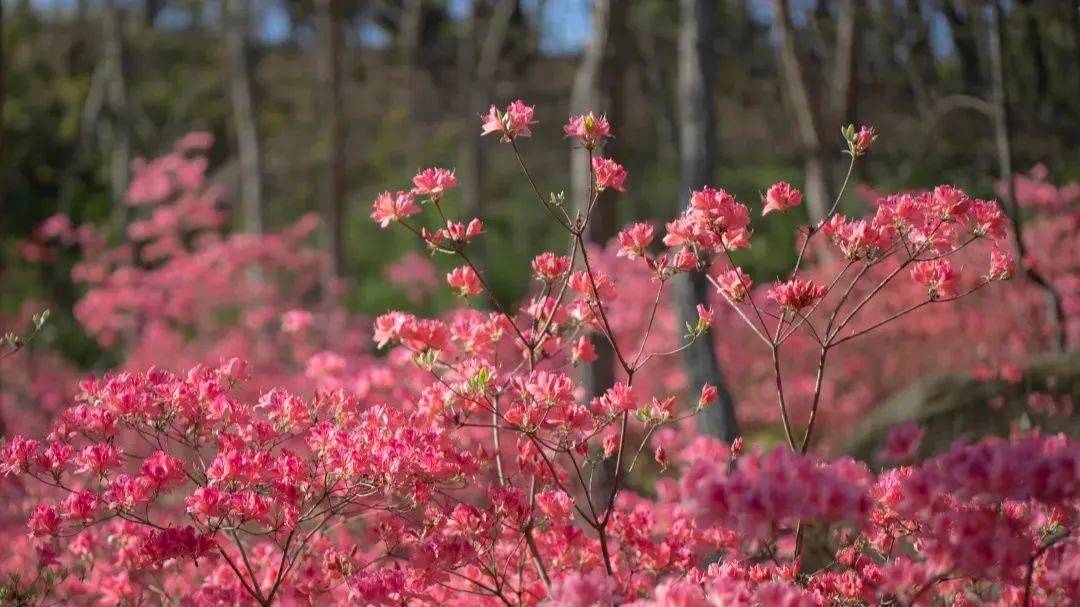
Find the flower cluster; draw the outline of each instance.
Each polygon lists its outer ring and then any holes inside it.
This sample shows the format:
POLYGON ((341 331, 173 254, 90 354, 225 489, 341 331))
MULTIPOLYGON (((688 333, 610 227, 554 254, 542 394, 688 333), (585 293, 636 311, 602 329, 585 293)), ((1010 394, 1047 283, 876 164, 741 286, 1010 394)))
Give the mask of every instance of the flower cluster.
MULTIPOLYGON (((44 437, 10 436, 0 448, 0 474, 26 483, 20 502, 23 563, 50 572, 81 572, 49 588, 67 602, 219 604, 692 605, 790 605, 1069 604, 1080 591, 1080 540, 1073 535, 1080 502, 1080 447, 1073 439, 1030 433, 955 447, 934 459, 877 473, 850 458, 823 459, 810 453, 819 419, 835 407, 826 367, 854 339, 905 320, 924 307, 960 300, 1015 272, 1006 251, 1006 220, 997 206, 950 187, 880 198, 871 216, 852 220, 832 211, 804 230, 792 273, 758 288, 736 260, 753 242, 750 208, 719 187, 692 192, 683 212, 664 227, 632 222, 605 250, 585 241, 590 214, 626 189, 627 171, 601 149, 613 131, 605 117, 587 114, 571 118, 563 133, 588 153, 593 180, 575 212, 557 195, 536 200, 570 236, 566 252, 544 251, 530 261, 533 290, 517 305, 498 298, 470 250, 485 233, 482 218, 456 216, 454 171, 440 168, 420 170, 409 187, 375 198, 371 219, 382 228, 401 226, 433 253, 454 260, 443 287, 430 263, 407 262, 424 276, 424 292, 447 287, 490 308, 463 307, 433 318, 392 310, 372 320, 369 343, 382 351, 378 358, 349 345, 353 340, 316 339, 348 324, 275 292, 257 279, 228 273, 233 285, 257 284, 259 296, 230 302, 260 311, 250 323, 252 354, 292 347, 300 388, 265 382, 275 368, 262 359, 249 364, 208 348, 202 355, 229 361, 177 373, 158 366, 87 379, 44 437), (722 326, 721 340, 754 366, 740 380, 769 384, 785 442, 771 451, 688 434, 690 419, 721 400, 718 386, 680 386, 662 366, 722 326), (703 271, 716 289, 715 307, 702 302, 680 339, 665 292, 675 275, 703 271), (572 367, 600 360, 600 346, 615 373, 609 384, 586 389, 572 367), (799 382, 783 371, 792 360, 811 360, 815 374, 799 382), (963 274, 970 255, 988 256, 989 269, 977 276, 963 274), (642 474, 656 478, 654 498, 639 492, 642 474), (746 356, 748 342, 763 341, 765 357, 746 356), (804 268, 803 261, 826 253, 834 257, 804 268), (825 247, 805 256, 814 237, 825 247)), ((520 144, 538 123, 533 108, 517 100, 482 117, 482 134, 498 134, 527 171, 520 144)), ((923 429, 909 424, 890 433, 883 456, 907 464, 919 454, 923 429)), ((761 215, 798 211, 803 195, 786 182, 767 189, 761 215)), ((168 293, 161 275, 127 266, 109 277, 116 284, 168 293)), ((130 197, 141 205, 174 193, 151 171, 130 197)), ((852 162, 866 155, 876 136, 872 128, 843 131, 852 162)), ((158 167, 194 188, 203 169, 173 160, 158 167)), ((84 239, 60 219, 51 221, 46 238, 70 245, 84 239)), ((192 230, 172 231, 168 213, 148 228, 158 239, 192 230)))

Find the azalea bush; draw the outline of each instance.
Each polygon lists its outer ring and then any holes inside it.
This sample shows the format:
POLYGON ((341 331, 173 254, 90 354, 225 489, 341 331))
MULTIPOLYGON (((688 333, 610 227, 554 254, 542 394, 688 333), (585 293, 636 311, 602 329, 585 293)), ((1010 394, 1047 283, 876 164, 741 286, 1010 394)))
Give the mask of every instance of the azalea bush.
MULTIPOLYGON (((539 251, 528 266, 536 286, 526 301, 517 306, 497 298, 471 248, 486 234, 483 218, 464 215, 455 201, 456 175, 443 167, 420 170, 409 187, 378 195, 370 216, 381 228, 408 230, 429 253, 456 260, 444 282, 464 299, 460 308, 430 319, 392 310, 373 320, 370 336, 379 358, 335 338, 334 324, 285 292, 268 290, 270 271, 226 266, 244 306, 225 288, 210 291, 216 308, 184 303, 181 268, 205 267, 208 281, 228 245, 209 232, 192 250, 192 225, 179 230, 173 179, 193 160, 182 147, 172 165, 132 189, 161 206, 149 224, 132 224, 153 259, 108 255, 94 269, 96 297, 79 312, 102 334, 138 341, 144 333, 124 319, 162 313, 164 326, 225 322, 230 309, 259 310, 243 339, 255 364, 210 347, 222 364, 129 368, 86 380, 46 433, 10 436, 0 452, 0 473, 19 484, 21 575, 2 590, 12 602, 217 605, 226 604, 809 606, 830 605, 1071 605, 1080 593, 1080 544, 1074 534, 1080 496, 1080 443, 1020 429, 1007 439, 987 439, 913 465, 921 431, 908 425, 895 431, 882 453, 899 467, 876 472, 849 458, 824 459, 813 451, 820 424, 833 406, 830 373, 836 356, 930 310, 950 310, 987 292, 1008 292, 1014 272, 1007 219, 998 204, 945 185, 926 192, 884 196, 867 218, 847 218, 834 207, 819 221, 800 230, 798 258, 789 275, 757 288, 738 258, 753 242, 751 214, 783 213, 801 205, 802 194, 787 182, 774 184, 752 206, 713 186, 690 193, 684 212, 663 227, 632 222, 605 251, 586 237, 597 207, 614 204, 633 182, 618 161, 602 154, 612 129, 603 115, 575 115, 562 129, 572 145, 584 148, 591 179, 582 201, 543 191, 523 152, 536 122, 533 109, 519 100, 485 114, 482 126, 519 165, 552 225, 566 234, 567 251, 539 251), (662 379, 682 351, 698 339, 714 339, 764 368, 783 439, 775 449, 694 435, 686 422, 718 400, 717 386, 675 386, 662 379), (675 334, 666 301, 673 279, 703 271, 715 288, 717 307, 700 305, 697 320, 675 334), (597 362, 600 343, 611 350, 616 379, 597 394, 588 394, 577 371, 597 362), (327 333, 318 350, 304 350, 303 383, 276 381, 310 331, 327 333), (791 373, 790 361, 809 355, 812 376, 791 373), (288 344, 282 363, 270 364, 266 348, 288 344), (178 298, 141 300, 168 285, 178 298), (647 466, 656 477, 650 488, 634 481, 647 466)), ((842 130, 851 169, 869 153, 876 136, 869 126, 842 130)), ((72 230, 62 225, 51 233, 63 241, 72 230)), ((415 297, 435 288, 425 279, 415 297)))

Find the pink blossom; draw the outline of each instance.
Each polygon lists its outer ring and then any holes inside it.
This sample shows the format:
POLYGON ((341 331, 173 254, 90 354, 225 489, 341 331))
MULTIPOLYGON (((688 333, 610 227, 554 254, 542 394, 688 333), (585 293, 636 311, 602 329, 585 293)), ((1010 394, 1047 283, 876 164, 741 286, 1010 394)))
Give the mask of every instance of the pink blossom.
POLYGON ((28 469, 31 461, 35 457, 40 446, 38 441, 20 436, 14 436, 3 444, 2 450, 0 450, 0 470, 5 476, 20 474, 28 469))
POLYGON ((460 266, 447 274, 447 282, 451 288, 456 289, 461 296, 470 296, 477 295, 483 292, 483 287, 476 272, 469 266, 460 266))
POLYGON ((539 493, 536 497, 536 501, 538 506, 545 516, 560 521, 569 519, 572 513, 573 507, 573 499, 563 491, 559 490, 552 490, 539 493))
POLYGON ((110 509, 118 509, 129 510, 142 505, 150 500, 154 491, 152 480, 146 477, 132 477, 125 474, 121 474, 113 478, 104 496, 110 509))
POLYGON ((601 396, 596 401, 599 409, 608 415, 613 415, 634 410, 637 406, 636 401, 631 388, 629 385, 619 382, 609 389, 601 396))
POLYGON ((68 520, 83 521, 92 519, 99 504, 98 496, 93 492, 85 490, 71 493, 64 500, 61 505, 62 516, 68 520))
POLYGON ((451 190, 457 186, 457 180, 454 172, 441 168, 430 168, 420 171, 413 179, 413 185, 412 194, 416 195, 429 196, 433 198, 438 198, 447 191, 451 190))
POLYGON ((100 477, 111 470, 118 468, 121 464, 122 450, 113 444, 103 443, 96 443, 85 447, 81 452, 79 458, 79 468, 75 471, 81 473, 89 472, 100 477))
POLYGON ((619 232, 617 236, 620 247, 617 255, 621 257, 625 257, 632 260, 645 255, 645 250, 653 240, 655 231, 653 225, 646 223, 635 223, 619 232))
POLYGON ((287 334, 297 334, 305 332, 310 326, 313 320, 312 314, 306 310, 298 309, 286 311, 281 318, 281 327, 283 332, 287 334))
POLYGON ((856 133, 853 126, 849 126, 853 134, 849 140, 849 145, 853 154, 857 156, 866 153, 877 136, 875 129, 871 126, 865 125, 861 125, 856 133))
POLYGON ((882 452, 881 457, 886 460, 895 461, 906 461, 914 457, 925 434, 925 430, 916 423, 911 422, 894 428, 889 431, 886 441, 886 445, 882 452))
POLYGON ((577 137, 586 149, 592 150, 605 139, 611 136, 611 128, 605 115, 596 116, 593 112, 582 115, 572 115, 563 129, 565 137, 577 137))
POLYGON ((532 262, 531 267, 538 280, 549 281, 564 275, 570 270, 572 263, 569 257, 563 256, 550 252, 545 252, 535 257, 532 262))
POLYGON ((185 477, 184 463, 179 459, 159 450, 155 452, 142 463, 140 470, 144 478, 148 479, 153 487, 160 490, 183 481, 185 477))
POLYGON ((699 329, 706 330, 712 326, 714 319, 714 310, 709 306, 698 304, 696 308, 698 316, 698 325, 699 329))
POLYGON ((768 297, 786 310, 795 312, 800 311, 812 305, 825 296, 827 290, 825 286, 816 284, 812 282, 796 278, 784 283, 778 283, 769 290, 768 297))
POLYGON ((669 460, 667 454, 662 445, 657 446, 654 452, 654 461, 659 465, 661 470, 666 470, 669 464, 669 460))
POLYGON ((601 571, 596 570, 586 573, 570 572, 552 582, 551 594, 543 604, 548 607, 594 607, 598 605, 605 605, 617 602, 615 581, 601 571))
POLYGON ((699 259, 697 255, 689 248, 684 247, 677 251, 671 259, 671 269, 676 272, 686 272, 695 269, 698 265, 699 259))
POLYGON ((800 191, 789 184, 785 182, 778 182, 769 188, 763 198, 764 207, 761 215, 766 215, 771 212, 776 211, 782 212, 802 204, 802 195, 800 191))
POLYGON ((31 512, 28 522, 31 537, 40 537, 54 535, 58 532, 61 524, 61 517, 54 507, 47 505, 39 505, 31 512))
POLYGON ((483 119, 482 137, 492 133, 501 133, 503 142, 508 142, 518 137, 531 137, 530 126, 538 123, 534 118, 534 107, 525 105, 520 99, 510 103, 504 112, 500 112, 496 106, 492 105, 483 119))
POLYGON ((956 295, 956 290, 959 278, 948 260, 944 259, 937 259, 926 261, 921 261, 914 264, 911 271, 911 275, 915 282, 927 288, 929 298, 933 300, 952 297, 956 295))
POLYGON ((607 189, 613 189, 622 192, 626 191, 625 184, 627 173, 626 169, 613 160, 598 156, 593 158, 592 165, 595 178, 596 187, 599 191, 603 191, 607 189))
POLYGON ((941 185, 936 187, 933 191, 932 197, 934 209, 939 213, 942 218, 954 218, 964 216, 971 208, 973 200, 966 193, 959 189, 948 185, 941 185))
MULTIPOLYGON (((399 191, 394 195, 387 191, 379 195, 374 202, 371 217, 382 228, 387 228, 391 223, 403 220, 420 212, 414 201, 413 194, 409 192, 399 191)), ((421 182, 430 183, 426 177, 421 182)), ((416 177, 421 178, 422 173, 416 177)))
POLYGON ((710 384, 706 384, 702 386, 697 405, 700 408, 704 407, 718 400, 718 390, 717 386, 710 384))
POLYGON ((1015 265, 1011 257, 1008 253, 998 250, 991 251, 990 262, 990 268, 987 276, 987 280, 1008 280, 1012 278, 1015 272, 1015 265))
POLYGON ((434 239, 439 242, 447 240, 457 243, 466 243, 478 236, 484 233, 483 221, 474 218, 466 224, 459 222, 448 221, 445 227, 437 231, 434 239))
POLYGON ((596 299, 597 294, 601 300, 611 300, 615 298, 617 291, 613 280, 608 276, 601 274, 590 277, 587 271, 580 271, 572 274, 569 283, 569 287, 591 301, 596 299))
POLYGON ((597 360, 597 354, 594 346, 591 340, 586 336, 580 336, 574 343, 571 353, 571 358, 574 363, 590 363, 597 360))
POLYGON ((729 300, 736 303, 742 302, 748 295, 753 282, 740 268, 726 271, 720 274, 716 278, 717 290, 725 297, 729 300))

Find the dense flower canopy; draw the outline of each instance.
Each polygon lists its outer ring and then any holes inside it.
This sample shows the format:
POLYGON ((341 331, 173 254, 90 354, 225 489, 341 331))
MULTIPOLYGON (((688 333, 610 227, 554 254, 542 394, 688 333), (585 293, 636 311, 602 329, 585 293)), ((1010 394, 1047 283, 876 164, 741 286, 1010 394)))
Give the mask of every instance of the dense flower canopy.
MULTIPOLYGON (((1016 275, 1007 217, 998 205, 944 184, 930 191, 878 196, 868 217, 851 219, 835 211, 800 231, 798 265, 772 284, 755 285, 734 254, 753 246, 752 216, 770 219, 801 204, 801 192, 785 182, 768 187, 758 212, 715 186, 688 193, 686 210, 662 227, 635 221, 604 250, 586 241, 585 230, 596 206, 618 204, 628 172, 600 151, 612 128, 604 117, 586 113, 562 127, 571 145, 585 148, 593 178, 581 205, 536 195, 568 240, 568 251, 542 251, 532 259, 533 292, 516 308, 498 299, 468 248, 486 233, 482 217, 462 217, 454 201, 455 172, 442 168, 422 169, 404 189, 376 197, 370 218, 382 228, 404 228, 432 253, 455 260, 444 285, 423 258, 411 257, 387 276, 417 274, 418 294, 445 287, 466 298, 460 308, 432 318, 393 309, 364 324, 330 304, 308 309, 318 271, 324 261, 304 244, 311 220, 274 235, 220 237, 215 191, 205 185, 204 139, 190 135, 167 156, 143 166, 126 200, 150 213, 128 231, 134 246, 109 247, 92 231, 52 218, 28 249, 41 258, 52 247, 82 247, 86 260, 75 269, 89 287, 77 313, 92 335, 108 343, 125 339, 132 355, 123 368, 85 380, 44 430, 5 437, 0 463, 19 520, 10 523, 12 568, 25 576, 4 587, 8 594, 88 604, 270 605, 355 604, 756 606, 897 605, 1071 605, 1080 592, 1080 543, 1074 533, 1080 502, 1080 443, 1019 428, 1007 439, 987 438, 912 465, 923 434, 917 424, 897 428, 882 448, 895 467, 876 471, 855 459, 815 455, 823 419, 868 406, 829 375, 830 365, 862 365, 860 345, 881 335, 917 342, 935 331, 910 320, 960 318, 967 306, 1030 305, 1030 294, 1010 295, 1015 286, 993 284, 1016 275), (748 422, 779 422, 783 442, 771 448, 693 434, 686 422, 719 401, 717 386, 689 386, 672 368, 680 352, 702 338, 715 340, 721 359, 744 378, 748 422), (677 276, 705 272, 716 292, 680 338, 665 294, 677 276), (575 369, 598 359, 597 344, 610 346, 617 377, 595 394, 588 393, 575 369), (179 346, 173 361, 144 357, 165 335, 179 346), (816 260, 810 241, 821 242, 833 258, 816 260), (656 480, 650 493, 638 482, 644 470, 656 480)), ((515 101, 482 117, 482 134, 495 134, 526 168, 521 145, 538 123, 531 106, 515 101)), ((877 134, 866 126, 843 131, 852 163, 868 154, 877 134)), ((1058 247, 1080 224, 1038 227, 1058 247)), ((1076 281, 1065 285, 1068 305, 1076 306, 1076 281)))

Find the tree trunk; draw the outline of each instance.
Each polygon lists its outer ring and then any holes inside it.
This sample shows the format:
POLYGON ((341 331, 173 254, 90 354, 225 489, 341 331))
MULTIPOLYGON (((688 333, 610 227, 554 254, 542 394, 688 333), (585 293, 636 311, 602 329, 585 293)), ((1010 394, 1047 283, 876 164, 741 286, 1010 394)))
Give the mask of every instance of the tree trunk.
MULTIPOLYGON (((616 137, 624 124, 622 113, 622 98, 625 86, 623 69, 620 61, 618 45, 625 28, 626 0, 593 0, 593 35, 586 47, 574 80, 571 96, 571 112, 576 114, 590 111, 606 113, 616 137)), ((585 377, 587 392, 592 395, 601 394, 615 383, 615 356, 610 344, 604 339, 596 339, 595 343, 598 359, 590 365, 585 377)), ((575 148, 571 154, 571 201, 583 213, 589 196, 592 171, 588 158, 588 152, 582 148, 575 148)), ((603 200, 607 194, 602 196, 593 213, 587 235, 587 242, 603 246, 617 234, 616 205, 610 200, 603 200)), ((609 140, 603 151, 604 156, 611 156, 615 149, 614 140, 609 140)))
POLYGON ((113 200, 112 220, 114 231, 122 235, 128 220, 128 210, 124 197, 129 181, 129 172, 131 157, 131 142, 126 75, 124 61, 123 20, 117 0, 107 0, 102 12, 103 59, 108 78, 107 95, 110 168, 110 187, 113 200))
POLYGON ((480 141, 477 135, 477 124, 479 117, 475 107, 473 84, 476 74, 475 66, 477 61, 476 36, 476 26, 477 18, 475 0, 468 0, 468 12, 461 20, 458 27, 458 47, 457 51, 458 77, 462 127, 462 140, 457 168, 462 194, 464 210, 471 216, 481 216, 480 177, 480 141))
MULTIPOLYGON (((0 237, 4 236, 4 220, 6 216, 5 209, 4 170, 7 165, 4 163, 5 149, 4 113, 6 98, 6 59, 3 36, 0 35, 0 237)), ((0 1, 0 33, 4 31, 5 25, 3 3, 0 1)), ((0 276, 2 276, 5 266, 5 256, 0 255, 0 276)))
MULTIPOLYGON (((620 128, 624 126, 622 101, 625 89, 625 76, 620 55, 620 42, 625 39, 626 0, 593 0, 592 9, 593 33, 585 48, 571 91, 571 112, 577 114, 591 111, 606 114, 616 137, 620 136, 620 128)), ((587 397, 600 395, 615 384, 616 378, 616 358, 612 347, 605 338, 593 339, 597 357, 584 371, 583 376, 587 397)), ((592 215, 586 237, 586 244, 603 246, 614 237, 617 231, 616 205, 611 193, 604 193, 600 198, 592 215)), ((583 214, 589 201, 592 175, 588 152, 582 148, 575 148, 571 154, 571 204, 583 214)), ((594 500, 604 504, 614 488, 616 458, 606 458, 596 472, 594 500)), ((605 144, 603 156, 613 156, 615 149, 615 138, 605 144)))
MULTIPOLYGON (((681 169, 678 195, 682 209, 688 204, 690 192, 712 182, 717 158, 717 133, 714 96, 716 57, 714 38, 710 35, 715 14, 715 6, 713 0, 681 0, 681 23, 679 37, 678 91, 681 169)), ((697 419, 699 431, 731 443, 739 434, 732 396, 728 390, 717 359, 714 343, 710 334, 687 348, 683 356, 691 395, 705 383, 717 385, 720 395, 720 403, 705 410, 697 419)), ((677 278, 674 296, 683 323, 697 323, 696 305, 708 305, 708 282, 703 273, 697 272, 677 278)))
POLYGON ((1032 101, 1030 105, 1033 109, 1039 108, 1050 109, 1050 78, 1039 20, 1039 6, 1035 3, 1028 0, 1022 2, 1028 48, 1028 55, 1031 57, 1034 83, 1032 101))
POLYGON ((812 224, 823 219, 831 203, 827 157, 822 140, 815 103, 806 80, 805 70, 799 57, 786 0, 773 0, 774 22, 778 35, 778 41, 776 45, 782 83, 796 123, 796 129, 803 151, 806 176, 805 194, 809 216, 812 224))
MULTIPOLYGON (((1070 22, 1072 31, 1073 43, 1074 65, 1080 65, 1080 0, 1074 0, 1072 6, 1068 9, 1070 13, 1070 22)), ((1078 84, 1080 84, 1080 77, 1077 77, 1078 84)), ((1080 74, 1076 74, 1074 70, 1074 75, 1080 76, 1080 74)))
POLYGON ((856 61, 858 46, 858 20, 860 12, 852 0, 839 0, 837 3, 839 7, 834 57, 833 74, 831 83, 830 104, 831 117, 825 127, 832 126, 839 129, 841 125, 851 122, 856 99, 856 61))
POLYGON ((487 105, 493 102, 496 75, 502 50, 506 41, 512 16, 517 4, 515 0, 498 0, 493 9, 480 45, 477 49, 479 15, 475 0, 470 5, 470 14, 463 20, 459 43, 459 64, 461 69, 462 99, 464 115, 462 158, 465 171, 462 181, 466 208, 470 214, 477 216, 484 215, 483 186, 483 150, 480 140, 479 120, 487 105))
POLYGON ((961 66, 966 92, 970 94, 981 94, 983 87, 983 73, 979 57, 978 41, 970 14, 962 13, 956 4, 957 0, 944 0, 943 5, 943 12, 949 21, 954 43, 961 66))
POLYGON ((235 134, 240 166, 241 222, 244 232, 261 233, 265 230, 265 210, 263 195, 260 152, 250 73, 248 33, 248 0, 225 0, 225 30, 228 76, 235 134))
MULTIPOLYGON (((405 116, 406 124, 414 124, 419 118, 417 99, 415 93, 420 74, 419 55, 420 40, 424 14, 423 7, 423 0, 405 0, 402 9, 399 31, 398 50, 398 67, 400 71, 397 89, 401 99, 400 104, 405 116)), ((407 137, 403 144, 407 166, 415 166, 419 142, 407 137)))
MULTIPOLYGON (((1026 244, 1023 237, 1023 217, 1016 198, 1013 170, 1013 157, 1010 109, 1007 93, 1006 72, 1004 53, 1005 35, 1002 10, 998 0, 994 0, 986 9, 986 14, 990 63, 991 95, 994 112, 995 139, 1001 180, 1007 184, 1006 212, 1009 216, 1017 259, 1021 261, 1027 259, 1026 244)), ((1068 350, 1067 320, 1060 291, 1034 266, 1023 264, 1025 276, 1042 290, 1046 304, 1048 317, 1054 319, 1055 328, 1054 345, 1061 352, 1068 350)))
POLYGON ((930 116, 932 103, 932 92, 936 86, 937 76, 935 61, 930 44, 929 22, 923 11, 921 0, 907 0, 907 28, 914 32, 909 49, 910 59, 905 67, 908 72, 914 98, 919 110, 919 115, 925 119, 930 116))
POLYGON ((344 263, 344 136, 342 115, 342 62, 344 29, 341 0, 317 0, 317 66, 320 124, 318 161, 321 167, 320 190, 320 206, 323 218, 326 246, 329 257, 328 281, 343 277, 344 263))

